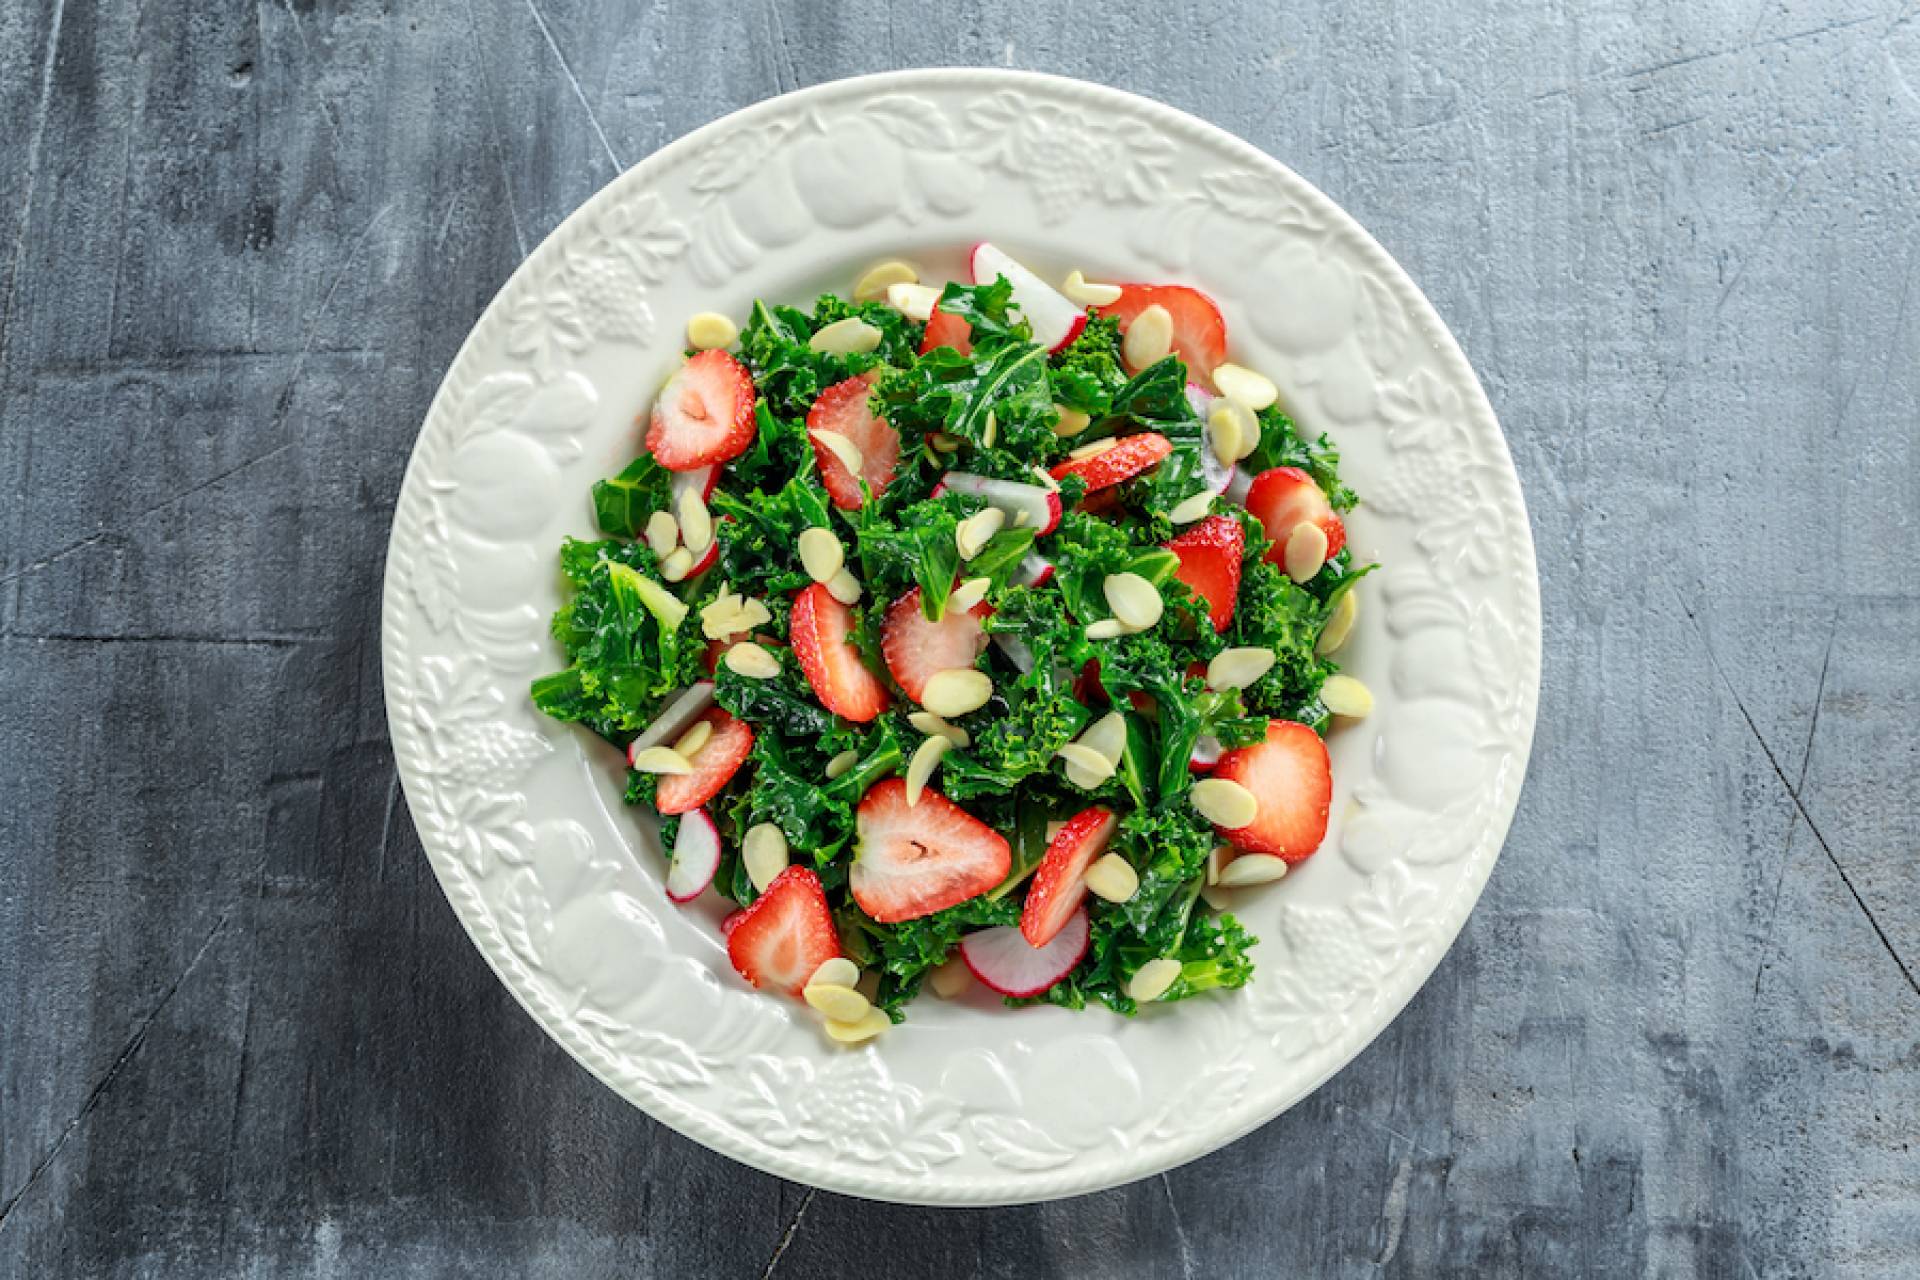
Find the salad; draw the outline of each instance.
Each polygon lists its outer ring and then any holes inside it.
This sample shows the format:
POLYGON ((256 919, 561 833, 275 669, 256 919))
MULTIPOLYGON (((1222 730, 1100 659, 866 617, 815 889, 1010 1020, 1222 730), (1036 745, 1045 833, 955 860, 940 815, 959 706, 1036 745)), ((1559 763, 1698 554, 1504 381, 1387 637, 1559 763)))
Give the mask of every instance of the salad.
POLYGON ((570 664, 531 686, 543 712, 589 728, 628 755, 627 801, 660 814, 667 895, 683 904, 712 891, 738 907, 721 922, 731 963, 748 983, 813 1005, 836 1041, 860 1042, 897 1021, 923 984, 952 997, 976 979, 1012 1003, 1102 1004, 1122 1014, 1249 981, 1253 939, 1228 909, 1233 892, 1277 880, 1323 842, 1333 790, 1324 736, 1337 716, 1364 716, 1372 698, 1330 660, 1354 624, 1357 581, 1340 514, 1354 505, 1329 442, 1300 433, 1265 376, 1227 361, 1227 326, 1212 300, 1186 285, 1094 284, 1075 272, 1057 289, 989 243, 971 252, 971 283, 923 284, 908 264, 887 261, 809 310, 756 302, 743 328, 712 312, 688 322, 689 352, 644 419, 645 453, 592 491, 600 541, 566 540, 559 561, 572 592, 551 626, 570 664))

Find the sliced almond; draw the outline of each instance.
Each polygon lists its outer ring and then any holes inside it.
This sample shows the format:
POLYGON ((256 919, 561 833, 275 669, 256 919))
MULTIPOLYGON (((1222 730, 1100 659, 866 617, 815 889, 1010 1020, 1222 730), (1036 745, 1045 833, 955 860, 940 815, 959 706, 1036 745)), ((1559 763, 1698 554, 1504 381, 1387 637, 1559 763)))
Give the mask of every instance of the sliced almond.
POLYGON ((1213 657, 1207 665, 1206 680, 1209 687, 1218 690, 1247 688, 1264 676, 1276 664, 1276 655, 1271 649, 1260 647, 1240 647, 1224 650, 1213 657))
POLYGON ((950 454, 958 451, 963 442, 958 438, 944 432, 936 431, 929 433, 927 439, 929 446, 937 452, 950 454))
POLYGON ((703 312, 690 317, 687 326, 687 338, 689 347, 698 350, 720 349, 730 346, 737 340, 739 333, 737 325, 727 316, 713 312, 703 312))
POLYGON ((1115 771, 1115 764, 1099 751, 1076 742, 1069 742, 1059 748, 1057 753, 1071 768, 1077 768, 1084 774, 1101 782, 1112 776, 1115 771))
POLYGON ((1067 455, 1070 460, 1078 461, 1097 456, 1117 446, 1119 442, 1117 438, 1107 437, 1076 447, 1067 455))
POLYGON ((1329 543, 1326 533, 1311 521, 1301 521, 1287 538, 1283 561, 1288 576, 1297 583, 1304 583, 1312 579, 1326 562, 1329 543))
POLYGON ((1068 274, 1060 291, 1072 301, 1083 306, 1106 306, 1118 301, 1122 294, 1120 287, 1114 284, 1090 282, 1085 279, 1081 271, 1076 270, 1068 274))
POLYGON ((1269 854, 1245 853, 1232 859, 1219 873, 1218 884, 1225 888, 1243 888, 1275 881, 1287 875, 1289 865, 1281 858, 1269 854))
POLYGON ((1159 592, 1142 576, 1129 572, 1108 575, 1102 582, 1103 595, 1114 615, 1132 630, 1145 630, 1154 626, 1162 617, 1163 601, 1159 592))
POLYGON ((663 559, 671 553, 679 543, 679 526, 673 515, 664 511, 656 511, 650 515, 645 525, 643 535, 646 542, 656 555, 663 559))
POLYGON ((1088 770, 1077 764, 1068 761, 1064 770, 1067 781, 1082 790, 1090 792, 1100 788, 1112 775, 1111 771, 1103 773, 1088 770))
POLYGON ((911 319, 923 323, 929 320, 938 302, 940 291, 917 283, 904 282, 892 284, 887 288, 885 298, 887 305, 911 319))
POLYGON ((729 669, 742 676, 755 679, 770 679, 780 674, 780 662, 767 649, 751 641, 743 641, 732 646, 725 652, 725 662, 729 669))
POLYGON ((848 471, 857 477, 862 473, 864 458, 859 448, 845 434, 825 429, 812 429, 810 433, 811 438, 834 454, 848 471))
POLYGON ((1123 903, 1132 899, 1138 891, 1140 883, 1138 873, 1126 859, 1118 854, 1108 853, 1095 861, 1085 872, 1085 883, 1090 892, 1108 902, 1123 903))
POLYGON ((858 278, 853 289, 853 300, 857 302, 875 301, 888 294, 890 288, 896 285, 916 283, 919 279, 917 271, 908 263, 896 259, 883 261, 870 268, 858 278))
POLYGON ((837 1042, 851 1044, 863 1042, 877 1036, 891 1026, 891 1020, 882 1010, 871 1007, 859 1020, 851 1022, 843 1022, 830 1019, 824 1023, 827 1035, 837 1042))
POLYGON ((682 734, 678 740, 673 743, 673 750, 691 763, 712 736, 713 732, 713 725, 711 721, 704 719, 697 721, 682 734))
POLYGON ((936 968, 928 980, 928 984, 936 995, 944 999, 951 999, 962 993, 971 985, 972 975, 962 959, 954 958, 936 968))
POLYGON ((697 487, 690 486, 682 491, 678 505, 678 521, 684 547, 695 557, 702 556, 712 543, 713 528, 711 515, 697 487))
POLYGON ((825 585, 830 595, 840 603, 850 605, 858 603, 864 591, 849 569, 843 567, 828 580, 825 585))
POLYGON ((691 571, 694 561, 693 555, 685 546, 675 549, 661 561, 660 570, 662 578, 669 582, 678 582, 684 580, 691 571))
POLYGON ((810 983, 802 990, 805 1001, 835 1022, 850 1024, 858 1023, 873 1008, 866 997, 850 986, 822 983, 810 983))
POLYGON ((1036 464, 1029 468, 1030 472, 1035 478, 1035 483, 1050 492, 1058 492, 1060 488, 1058 480, 1053 477, 1050 472, 1036 464))
POLYGON ((1357 618, 1358 606, 1358 592, 1351 588, 1342 593, 1316 643, 1315 652, 1321 656, 1331 655, 1343 646, 1350 634, 1357 618))
POLYGON ((1215 495, 1213 491, 1204 489, 1179 502, 1169 513, 1169 520, 1176 525, 1181 525, 1193 523, 1207 516, 1210 512, 1215 495))
POLYGON ((1173 324, 1171 314, 1165 307, 1155 304, 1142 309, 1131 321, 1122 340, 1122 356, 1127 365, 1135 371, 1143 370, 1167 356, 1172 350, 1173 324))
POLYGON ((1089 640, 1102 640, 1115 638, 1132 633, 1130 629, 1118 618, 1097 620, 1086 627, 1085 634, 1089 640))
POLYGON ((1070 437, 1078 434, 1086 429, 1091 420, 1089 415, 1082 411, 1056 403, 1054 407, 1059 417, 1053 429, 1056 435, 1062 437, 1070 437))
POLYGON ((630 766, 640 772, 659 775, 671 775, 682 776, 692 773, 692 766, 688 760, 670 747, 656 746, 646 748, 634 754, 630 759, 630 766))
POLYGON ((962 560, 972 560, 1006 523, 1006 511, 996 507, 989 507, 960 522, 956 530, 956 542, 962 560))
POLYGON ((964 748, 971 744, 970 734, 963 728, 953 725, 934 713, 922 710, 910 713, 908 719, 911 726, 923 735, 944 737, 955 747, 964 748))
POLYGON ((845 560, 844 548, 839 539, 828 529, 811 526, 799 535, 798 548, 802 566, 815 582, 827 583, 843 568, 845 560))
POLYGON ((1258 803, 1253 793, 1237 782, 1220 778, 1206 778, 1194 784, 1190 794, 1190 803, 1199 814, 1223 830, 1232 831, 1249 826, 1258 816, 1258 803))
POLYGON ((759 823, 748 829, 742 840, 741 852, 743 865, 756 889, 763 892, 789 864, 789 846, 782 829, 772 823, 759 823))
POLYGON ((1223 396, 1234 399, 1255 412, 1274 405, 1278 398, 1278 389, 1272 381, 1258 372, 1230 362, 1223 362, 1212 370, 1213 383, 1223 396))
POLYGON ((997 440, 997 413, 990 408, 981 435, 982 448, 992 448, 997 440))
POLYGON ((807 980, 806 986, 817 984, 853 987, 861 977, 859 968, 852 960, 842 956, 835 956, 821 964, 807 980))
POLYGON ((1166 994, 1180 976, 1182 967, 1179 962, 1167 957, 1159 957, 1149 961, 1136 971, 1127 984, 1127 993, 1138 1003, 1144 1004, 1156 1001, 1166 994))
POLYGON ((752 629, 742 621, 743 609, 737 598, 715 600, 703 608, 700 615, 703 635, 709 639, 722 639, 752 629))
POLYGON ((952 740, 942 735, 935 735, 924 739, 911 758, 905 780, 908 807, 915 806, 945 753, 953 747, 952 740))
POLYGON ((1235 892, 1216 884, 1205 884, 1200 890, 1199 895, 1202 901, 1214 911, 1223 913, 1232 910, 1235 904, 1235 892))
POLYGON ((1077 741, 1079 745, 1089 748, 1116 767, 1126 747, 1127 727, 1124 715, 1116 710, 1102 717, 1082 732, 1077 741))
POLYGON ((985 673, 969 668, 955 668, 936 672, 926 681, 920 701, 924 708, 948 719, 967 714, 985 705, 993 693, 992 681, 985 673))
POLYGON ((1335 674, 1327 678, 1320 688, 1320 701, 1335 715, 1353 719, 1364 718, 1373 710, 1374 698, 1369 688, 1357 678, 1343 674, 1335 674))
POLYGON ((740 630, 749 630, 763 625, 771 621, 771 614, 765 603, 757 599, 748 599, 739 606, 738 617, 740 630))
POLYGON ((840 777, 853 767, 859 761, 859 754, 857 750, 849 749, 838 754, 829 761, 825 769, 825 776, 830 780, 840 777))
POLYGON ((964 581, 950 593, 947 608, 963 613, 969 612, 982 602, 991 586, 991 579, 987 577, 976 577, 964 581))
POLYGON ((865 354, 874 350, 881 344, 883 336, 881 330, 858 317, 850 316, 826 325, 811 336, 808 345, 813 351, 824 354, 841 355, 865 354))
POLYGON ((1230 466, 1251 453, 1260 440, 1260 426, 1254 414, 1244 404, 1223 397, 1215 401, 1209 413, 1209 436, 1215 453, 1223 465, 1230 466))
POLYGON ((1231 845, 1220 845, 1210 850, 1206 862, 1205 883, 1210 886, 1218 884, 1221 871, 1234 856, 1234 851, 1231 845))

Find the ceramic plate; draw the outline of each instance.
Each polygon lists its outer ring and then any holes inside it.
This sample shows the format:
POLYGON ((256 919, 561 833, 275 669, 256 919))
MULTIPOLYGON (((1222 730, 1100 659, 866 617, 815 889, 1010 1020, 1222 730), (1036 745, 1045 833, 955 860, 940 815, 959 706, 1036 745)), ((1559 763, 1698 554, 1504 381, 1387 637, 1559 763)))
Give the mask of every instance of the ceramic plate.
POLYGON ((1357 1054, 1418 990, 1460 928, 1492 868, 1517 801, 1535 717, 1540 637, 1537 581, 1524 502, 1500 430, 1470 367, 1431 306, 1378 244, 1318 190, 1246 142, 1164 105, 1089 84, 1001 70, 902 72, 829 84, 753 105, 662 149, 600 191, 533 252, 483 314, 443 382, 415 447, 397 508, 384 589, 384 674, 397 764, 426 853, 473 940, 525 1008, 592 1073, 666 1125, 738 1160, 782 1176, 863 1197, 948 1204, 1023 1202, 1087 1192, 1155 1173, 1218 1148, 1291 1106, 1357 1054), (981 989, 957 1003, 921 998, 906 1024, 858 1050, 831 1045, 806 1009, 750 991, 727 964, 714 901, 681 910, 664 897, 661 859, 639 815, 620 804, 622 760, 587 733, 540 718, 526 696, 529 680, 562 664, 546 621, 561 599, 555 552, 563 535, 593 536, 588 489, 640 448, 635 419, 677 360, 686 317, 703 309, 743 316, 753 297, 803 302, 884 256, 917 259, 930 275, 959 274, 965 247, 984 237, 1049 273, 1195 283, 1223 305, 1235 360, 1269 373, 1300 423, 1332 434, 1362 504, 1348 523, 1356 556, 1386 566, 1363 584, 1359 626, 1341 661, 1377 693, 1376 713, 1333 734, 1334 820, 1321 852, 1278 885, 1242 892, 1236 911, 1261 940, 1250 987, 1120 1018, 1102 1010, 1006 1009, 981 989))

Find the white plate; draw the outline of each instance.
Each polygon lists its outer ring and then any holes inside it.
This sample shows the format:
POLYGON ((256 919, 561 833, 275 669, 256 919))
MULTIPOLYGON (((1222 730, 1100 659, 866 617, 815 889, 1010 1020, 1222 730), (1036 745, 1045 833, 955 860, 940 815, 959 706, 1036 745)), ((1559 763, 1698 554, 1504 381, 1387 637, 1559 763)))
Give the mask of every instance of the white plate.
POLYGON ((530 255, 480 319, 440 388, 415 448, 396 513, 384 591, 384 669, 396 760, 425 850, 474 942, 527 1010, 590 1071, 665 1124, 748 1165, 840 1192, 899 1201, 984 1205, 1072 1195, 1146 1176, 1209 1152, 1285 1110, 1355 1056, 1409 1001, 1459 930, 1498 856, 1525 769, 1536 705, 1540 638, 1538 588, 1524 502, 1501 433, 1472 371, 1433 309, 1380 246, 1315 188, 1243 141, 1163 105, 1093 85, 1004 70, 901 72, 828 84, 748 107, 661 150, 600 191, 530 255), (1050 271, 1082 266, 1091 278, 1193 282, 1223 304, 1235 360, 1268 372, 1303 425, 1332 433, 1363 504, 1348 523, 1357 556, 1386 565, 1363 584, 1360 625, 1342 660, 1377 692, 1377 712, 1333 733, 1334 819, 1323 851, 1278 885, 1242 892, 1237 911, 1262 941, 1250 987, 1121 1019, 1103 1010, 1006 1009, 979 991, 957 1004, 923 996, 904 1025, 857 1051, 830 1045, 807 1010, 748 990, 727 965, 713 899, 683 910, 664 898, 661 861, 620 797, 621 761, 589 734, 541 718, 527 700, 528 680, 562 663, 545 627, 560 598, 555 552, 562 535, 592 536, 588 489, 639 448, 635 419, 676 360, 686 317, 703 309, 743 316, 753 297, 802 301, 890 255, 957 273, 965 246, 986 237, 1050 271))

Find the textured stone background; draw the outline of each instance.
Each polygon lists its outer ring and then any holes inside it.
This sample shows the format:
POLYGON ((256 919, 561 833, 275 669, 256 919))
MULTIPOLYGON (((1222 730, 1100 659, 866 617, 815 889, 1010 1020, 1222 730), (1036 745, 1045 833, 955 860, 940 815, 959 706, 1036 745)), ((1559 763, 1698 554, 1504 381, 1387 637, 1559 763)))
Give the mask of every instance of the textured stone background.
POLYGON ((1914 1275, 1920 1250, 1920 595, 1920 320, 1909 303, 1920 240, 1920 18, 1905 0, 1429 4, 1027 0, 979 5, 472 0, 389 3, 20 0, 0 7, 0 1142, 0 1275, 1131 1276, 1914 1275), (471 321, 528 248, 616 170, 698 124, 774 92, 862 71, 955 62, 1063 71, 1143 92, 1211 118, 1284 159, 1343 203, 1401 259, 1455 328, 1502 414, 1530 499, 1547 613, 1546 673, 1533 769, 1505 857, 1451 956, 1390 1032, 1305 1105, 1220 1154, 1134 1187, 1034 1209, 945 1213, 871 1206, 750 1173, 657 1127, 574 1067, 491 979, 433 882, 396 788, 381 704, 375 617, 384 543, 405 457, 430 395, 471 321))

